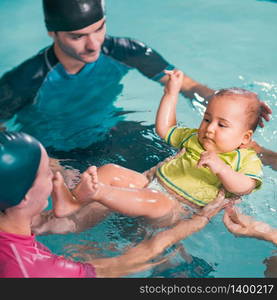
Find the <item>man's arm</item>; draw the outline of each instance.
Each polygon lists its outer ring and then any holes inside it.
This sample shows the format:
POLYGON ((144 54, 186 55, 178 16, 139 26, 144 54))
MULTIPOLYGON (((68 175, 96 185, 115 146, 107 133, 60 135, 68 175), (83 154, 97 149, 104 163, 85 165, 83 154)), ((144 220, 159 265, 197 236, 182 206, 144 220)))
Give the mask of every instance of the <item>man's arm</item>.
MULTIPOLYGON (((141 73, 151 79, 156 80, 165 85, 169 78, 165 73, 165 70, 173 70, 174 66, 164 59, 161 54, 160 54, 152 48, 140 41, 129 38, 122 38, 106 35, 105 41, 102 48, 103 52, 108 55, 130 67, 138 69, 141 73)), ((213 90, 205 86, 186 75, 185 74, 181 91, 187 98, 195 99, 195 93, 204 98, 206 98, 213 93, 213 90)))
POLYGON ((9 120, 24 107, 31 104, 34 100, 37 94, 39 89, 43 83, 45 78, 49 71, 48 64, 48 60, 46 60, 45 51, 41 51, 40 53, 34 56, 12 69, 3 74, 3 75, 0 79, 0 120, 5 122, 9 120))
POLYGON ((223 221, 228 230, 232 233, 238 236, 247 237, 252 237, 263 240, 268 241, 276 245, 277 245, 277 229, 272 228, 267 223, 261 222, 255 220, 249 216, 244 215, 240 213, 233 207, 227 207, 224 216, 223 221))
POLYGON ((259 152, 259 157, 260 157, 263 163, 263 164, 271 166, 273 170, 277 170, 277 152, 272 151, 268 149, 262 147, 261 150, 260 154, 259 152))
POLYGON ((272 169, 277 170, 277 152, 272 151, 261 146, 257 143, 253 141, 251 143, 246 146, 249 147, 255 150, 256 154, 257 153, 264 165, 268 165, 272 167, 272 169))

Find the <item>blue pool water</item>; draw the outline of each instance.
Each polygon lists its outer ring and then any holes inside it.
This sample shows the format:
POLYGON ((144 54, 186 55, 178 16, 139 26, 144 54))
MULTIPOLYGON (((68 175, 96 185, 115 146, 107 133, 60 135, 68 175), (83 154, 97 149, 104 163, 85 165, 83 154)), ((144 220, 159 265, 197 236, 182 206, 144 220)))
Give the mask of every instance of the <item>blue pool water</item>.
MULTIPOLYGON (((195 79, 213 88, 239 86, 256 92, 273 108, 272 121, 263 129, 256 130, 255 139, 264 146, 277 151, 276 126, 277 109, 276 105, 277 89, 276 61, 277 39, 277 5, 276 1, 240 0, 143 0, 137 1, 115 0, 106 0, 108 33, 117 36, 130 36, 141 40, 158 50, 167 60, 195 79)), ((83 170, 91 164, 101 165, 108 162, 114 162, 141 171, 150 167, 171 153, 171 149, 165 147, 155 135, 152 127, 162 90, 160 86, 143 77, 137 71, 131 71, 123 80, 124 89, 115 105, 124 112, 125 121, 120 123, 112 141, 105 144, 99 143, 89 150, 55 154, 68 160, 64 162, 70 166, 83 170)), ((155 269, 133 275, 144 277, 262 277, 265 268, 262 262, 264 258, 270 256, 275 248, 269 243, 247 238, 236 238, 227 231, 221 221, 222 212, 204 229, 181 242, 186 250, 186 256, 178 254, 165 269, 155 269)), ((9 69, 31 56, 51 42, 44 28, 40 0, 21 0, 15 1, 1 0, 0 7, 1 14, 0 23, 2 41, 0 51, 0 75, 9 69)), ((58 235, 40 237, 40 240, 54 251, 61 254, 73 252, 73 248, 63 248, 70 243, 87 246, 84 252, 91 248, 92 253, 110 255, 119 254, 125 246, 133 245, 143 238, 148 227, 138 220, 114 214, 100 224, 80 234, 58 235)), ((244 212, 277 228, 277 218, 276 173, 267 166, 264 171, 265 176, 263 188, 248 197, 239 205, 244 212)), ((178 119, 181 123, 197 127, 201 118, 201 111, 191 105, 187 99, 181 98, 178 105, 178 119)))

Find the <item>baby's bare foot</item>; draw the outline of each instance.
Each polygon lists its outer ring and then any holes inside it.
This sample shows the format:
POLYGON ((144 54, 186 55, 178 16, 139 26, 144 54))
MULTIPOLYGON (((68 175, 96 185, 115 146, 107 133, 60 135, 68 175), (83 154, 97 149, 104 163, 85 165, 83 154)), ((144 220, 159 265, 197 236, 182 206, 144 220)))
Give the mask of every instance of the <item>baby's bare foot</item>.
POLYGON ((54 176, 53 183, 52 200, 53 198, 53 211, 56 217, 64 217, 71 214, 80 208, 81 206, 74 198, 65 184, 63 177, 60 172, 56 172, 54 176))
POLYGON ((81 179, 79 183, 76 187, 72 192, 76 199, 81 203, 87 203, 97 199, 99 189, 101 185, 98 180, 97 169, 95 166, 91 166, 81 175, 81 179))

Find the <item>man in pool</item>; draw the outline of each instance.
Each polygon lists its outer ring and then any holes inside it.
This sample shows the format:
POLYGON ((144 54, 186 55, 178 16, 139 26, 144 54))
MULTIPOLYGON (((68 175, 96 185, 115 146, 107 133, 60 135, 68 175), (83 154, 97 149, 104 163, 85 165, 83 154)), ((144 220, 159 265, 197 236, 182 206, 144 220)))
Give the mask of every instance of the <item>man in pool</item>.
POLYGON ((117 277, 144 270, 165 260, 154 263, 149 261, 162 253, 165 248, 201 229, 207 224, 209 219, 222 209, 227 202, 222 193, 201 215, 197 215, 189 220, 183 220, 174 228, 160 233, 148 240, 142 242, 120 256, 109 258, 92 259, 83 263, 70 260, 54 254, 42 244, 37 241, 31 231, 31 225, 33 218, 40 214, 47 205, 48 199, 53 187, 53 174, 49 166, 49 158, 43 146, 35 138, 23 133, 0 132, 0 253, 0 278, 15 277, 23 277, 27 278, 34 277, 78 277, 117 277))
MULTIPOLYGON (((4 74, 0 81, 0 120, 5 122, 9 120, 5 125, 8 129, 13 128, 26 132, 39 139, 45 147, 53 147, 58 150, 68 151, 75 148, 86 148, 96 141, 103 140, 106 134, 116 123, 115 113, 112 107, 112 103, 122 90, 121 79, 131 69, 135 68, 148 78, 163 84, 167 82, 168 78, 164 71, 175 68, 169 63, 155 50, 139 41, 129 38, 123 38, 113 37, 106 34, 106 20, 103 0, 43 0, 43 4, 46 27, 49 35, 54 41, 53 45, 44 49, 12 70, 4 74)), ((197 94, 205 98, 213 92, 210 88, 206 87, 185 75, 180 92, 191 99, 197 94)), ((264 109, 264 117, 268 120, 269 109, 265 104, 264 109)))
MULTIPOLYGON (((167 77, 163 71, 175 68, 154 50, 141 42, 128 38, 119 38, 106 35, 106 20, 103 0, 43 0, 45 22, 49 36, 53 38, 54 44, 41 51, 36 55, 19 66, 4 75, 0 82, 0 120, 8 120, 16 115, 15 123, 21 130, 38 138, 46 147, 53 146, 57 149, 68 150, 75 148, 85 148, 101 138, 116 121, 111 108, 111 104, 122 90, 121 79, 130 69, 135 68, 148 78, 161 83, 166 82, 167 77)), ((193 97, 195 92, 204 97, 211 94, 212 90, 198 83, 186 76, 182 91, 186 96, 193 97)))

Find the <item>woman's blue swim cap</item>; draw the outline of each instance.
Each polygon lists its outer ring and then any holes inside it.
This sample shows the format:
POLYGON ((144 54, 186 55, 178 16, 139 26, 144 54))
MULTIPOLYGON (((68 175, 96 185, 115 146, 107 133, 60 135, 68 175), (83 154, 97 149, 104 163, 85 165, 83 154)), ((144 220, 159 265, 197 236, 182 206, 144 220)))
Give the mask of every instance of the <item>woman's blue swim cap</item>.
POLYGON ((48 31, 73 31, 81 29, 93 24, 97 22, 103 18, 105 14, 104 11, 104 0, 43 0, 43 7, 45 19, 45 23, 48 31))
POLYGON ((0 134, 0 209, 4 210, 9 207, 19 204, 33 184, 40 164, 41 156, 41 150, 40 143, 32 137, 24 133, 2 131, 0 134))

